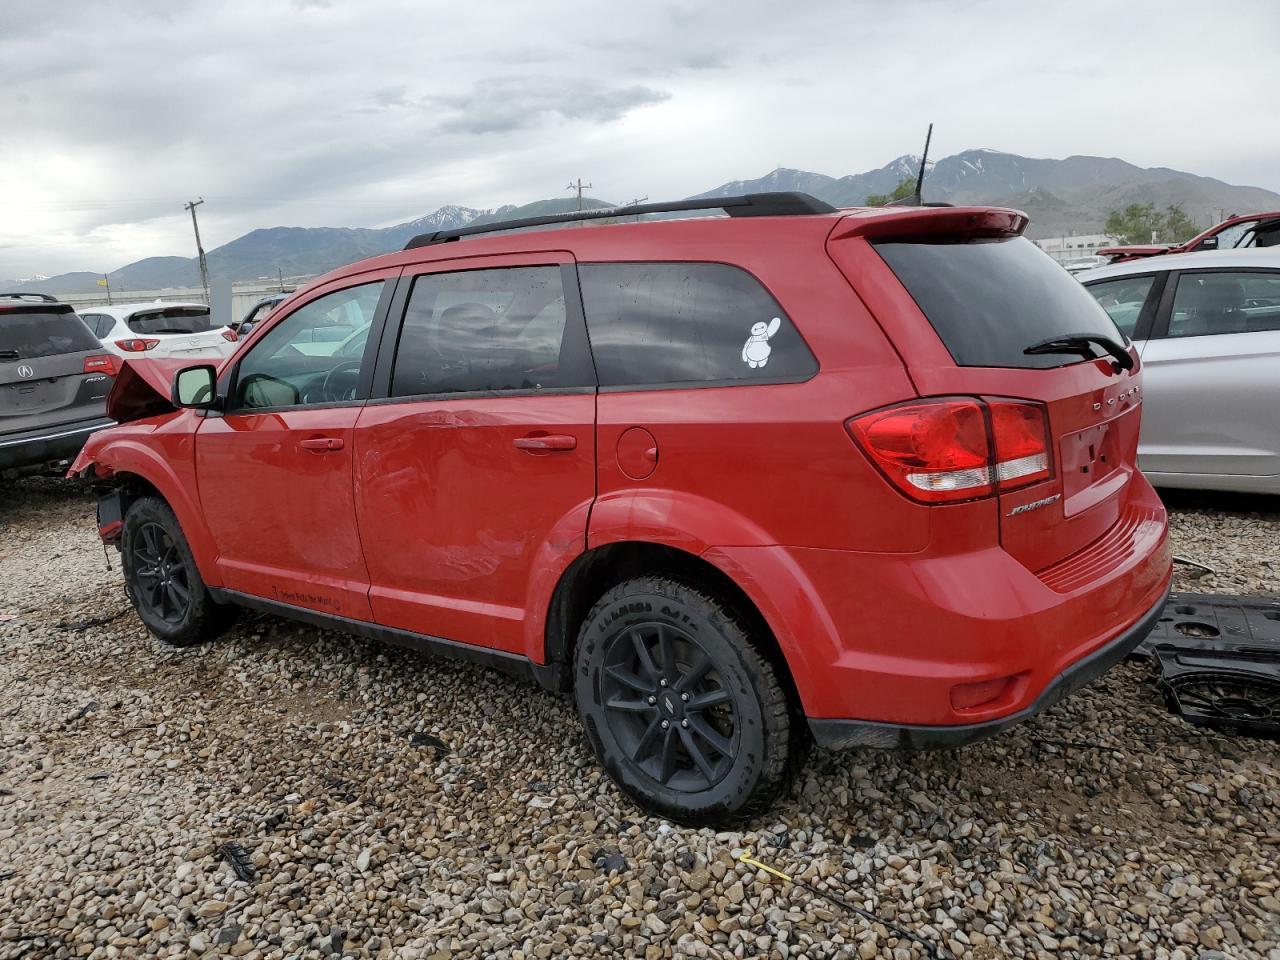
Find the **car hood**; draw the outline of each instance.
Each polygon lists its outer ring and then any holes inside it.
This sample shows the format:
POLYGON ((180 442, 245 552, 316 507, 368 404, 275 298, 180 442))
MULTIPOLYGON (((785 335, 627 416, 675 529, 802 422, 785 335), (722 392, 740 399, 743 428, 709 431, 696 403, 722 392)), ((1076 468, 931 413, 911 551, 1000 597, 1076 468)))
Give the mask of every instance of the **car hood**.
POLYGON ((157 358, 153 359, 125 359, 107 399, 106 414, 118 423, 124 423, 177 410, 169 399, 173 376, 176 371, 190 364, 190 360, 157 358))

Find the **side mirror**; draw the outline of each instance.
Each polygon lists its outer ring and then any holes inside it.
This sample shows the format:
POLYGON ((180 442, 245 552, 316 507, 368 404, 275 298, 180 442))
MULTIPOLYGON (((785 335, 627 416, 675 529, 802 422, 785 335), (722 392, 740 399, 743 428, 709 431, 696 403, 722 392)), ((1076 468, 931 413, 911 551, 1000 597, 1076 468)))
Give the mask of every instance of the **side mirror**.
POLYGON ((1212 236, 1204 239, 1198 244, 1196 248, 1198 251, 1215 250, 1219 248, 1219 238, 1216 236, 1212 236))
POLYGON ((245 337, 251 332, 254 326, 254 321, 250 320, 241 323, 237 331, 238 337, 245 337))
POLYGON ((171 401, 177 408, 210 409, 216 405, 216 370, 213 365, 205 364, 181 369, 175 374, 172 388, 171 401))

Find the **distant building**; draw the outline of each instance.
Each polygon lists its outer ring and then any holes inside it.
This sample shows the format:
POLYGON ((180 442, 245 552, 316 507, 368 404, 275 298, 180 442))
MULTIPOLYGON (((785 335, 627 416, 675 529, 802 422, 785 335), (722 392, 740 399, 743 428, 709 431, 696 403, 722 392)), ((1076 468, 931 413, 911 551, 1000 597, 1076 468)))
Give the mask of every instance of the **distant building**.
POLYGON ((1091 234, 1089 235, 1074 235, 1042 239, 1034 242, 1060 264, 1083 258, 1095 256, 1100 248, 1118 245, 1115 237, 1102 234, 1091 234))

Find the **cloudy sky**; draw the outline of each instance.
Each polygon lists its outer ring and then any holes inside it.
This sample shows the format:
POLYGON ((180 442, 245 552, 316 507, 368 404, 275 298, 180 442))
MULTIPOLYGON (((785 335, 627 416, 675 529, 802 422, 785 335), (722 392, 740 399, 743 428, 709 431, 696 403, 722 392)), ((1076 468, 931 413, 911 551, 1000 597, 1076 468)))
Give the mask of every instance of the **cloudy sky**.
POLYGON ((581 175, 604 200, 680 197, 786 165, 836 175, 864 171, 919 148, 925 123, 935 121, 934 157, 982 146, 1033 156, 1107 155, 1280 190, 1280 93, 1271 78, 1280 31, 1280 4, 1265 0, 1196 1, 1030 3, 1013 0, 643 2, 368 0, 222 0, 194 3, 153 0, 2 0, 0 21, 0 279, 77 269, 110 270, 146 255, 195 253, 183 201, 202 195, 201 228, 208 250, 258 226, 381 226, 415 218, 449 202, 484 208, 565 194, 565 183, 581 175))

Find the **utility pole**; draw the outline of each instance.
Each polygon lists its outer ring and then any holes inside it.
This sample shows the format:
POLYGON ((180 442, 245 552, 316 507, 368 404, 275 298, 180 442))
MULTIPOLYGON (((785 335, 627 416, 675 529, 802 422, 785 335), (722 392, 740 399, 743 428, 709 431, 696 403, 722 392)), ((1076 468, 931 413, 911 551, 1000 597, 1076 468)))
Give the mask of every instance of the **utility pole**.
MULTIPOLYGON (((647 195, 643 197, 634 198, 627 203, 626 206, 635 206, 644 203, 649 199, 647 195)), ((632 222, 640 222, 640 214, 635 214, 632 222)))
POLYGON ((277 269, 278 277, 279 292, 284 293, 282 270, 278 265, 277 269))
POLYGON ((582 202, 584 189, 590 189, 594 186, 590 183, 584 184, 579 176, 575 182, 571 181, 566 189, 570 191, 576 191, 577 203, 576 209, 580 213, 583 209, 582 202))
POLYGON ((189 210, 191 214, 198 254, 199 265, 201 274, 202 283, 207 303, 209 300, 209 289, 208 272, 206 256, 201 243, 195 208, 204 202, 202 197, 197 200, 184 204, 184 209, 189 210))
POLYGON ((112 301, 108 275, 103 273, 102 279, 98 281, 98 284, 106 288, 107 305, 112 305, 112 301))

